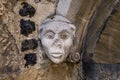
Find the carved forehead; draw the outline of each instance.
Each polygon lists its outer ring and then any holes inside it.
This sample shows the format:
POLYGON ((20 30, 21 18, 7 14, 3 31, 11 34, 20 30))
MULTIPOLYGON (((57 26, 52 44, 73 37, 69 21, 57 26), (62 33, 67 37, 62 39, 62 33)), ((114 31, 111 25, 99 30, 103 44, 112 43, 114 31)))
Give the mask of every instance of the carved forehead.
POLYGON ((49 23, 44 24, 41 26, 40 27, 42 30, 42 32, 47 32, 45 31, 51 30, 55 32, 56 33, 58 33, 64 30, 68 31, 69 32, 74 34, 76 29, 74 25, 63 22, 53 21, 51 22, 47 22, 49 23))

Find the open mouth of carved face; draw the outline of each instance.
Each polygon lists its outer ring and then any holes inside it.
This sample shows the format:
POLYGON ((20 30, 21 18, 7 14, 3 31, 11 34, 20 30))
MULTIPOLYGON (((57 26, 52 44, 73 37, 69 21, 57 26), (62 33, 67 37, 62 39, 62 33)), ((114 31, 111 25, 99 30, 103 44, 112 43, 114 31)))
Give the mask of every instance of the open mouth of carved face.
POLYGON ((51 56, 54 58, 61 58, 63 53, 55 52, 56 53, 51 53, 51 56))
POLYGON ((47 55, 49 59, 53 62, 58 64, 59 63, 63 62, 66 57, 66 56, 65 52, 63 48, 53 47, 53 46, 49 48, 47 55))
POLYGON ((49 51, 49 55, 52 57, 50 58, 61 59, 64 54, 64 52, 63 48, 55 47, 51 47, 49 51))
POLYGON ((60 51, 57 51, 49 53, 49 55, 48 56, 51 61, 58 64, 59 63, 63 62, 64 58, 64 52, 60 51))

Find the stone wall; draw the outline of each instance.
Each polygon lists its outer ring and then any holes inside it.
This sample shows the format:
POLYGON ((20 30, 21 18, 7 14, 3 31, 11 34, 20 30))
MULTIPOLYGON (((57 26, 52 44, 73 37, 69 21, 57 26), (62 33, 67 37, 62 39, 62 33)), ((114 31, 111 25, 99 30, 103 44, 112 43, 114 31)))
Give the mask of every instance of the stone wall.
MULTIPOLYGON (((120 49, 119 51, 120 46, 119 41, 120 43, 120 35, 119 37, 120 30, 119 25, 120 27, 120 19, 119 21, 120 13, 120 1, 118 0, 72 0, 68 0, 64 3, 69 5, 69 8, 66 8, 68 13, 64 15, 76 26, 77 30, 76 35, 77 33, 77 43, 76 47, 81 56, 81 60, 79 62, 75 63, 71 63, 67 62, 59 64, 48 63, 48 61, 43 60, 43 59, 40 54, 40 49, 38 41, 38 31, 39 33, 38 27, 47 17, 51 17, 56 14, 56 9, 58 2, 58 0, 1 0, 0 3, 0 64, 0 80, 119 80, 120 78, 120 61, 119 57, 120 49), (30 26, 30 28, 22 28, 25 26, 30 26)), ((66 6, 63 6, 63 11, 66 6)))

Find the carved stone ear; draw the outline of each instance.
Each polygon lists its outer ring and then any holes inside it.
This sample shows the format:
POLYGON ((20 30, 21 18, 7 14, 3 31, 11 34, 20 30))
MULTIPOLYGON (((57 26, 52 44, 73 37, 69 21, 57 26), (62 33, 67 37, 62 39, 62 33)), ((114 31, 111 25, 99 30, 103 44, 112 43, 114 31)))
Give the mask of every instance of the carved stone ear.
POLYGON ((79 46, 79 41, 77 35, 75 35, 74 38, 73 42, 73 46, 72 47, 69 55, 67 59, 68 62, 73 62, 74 63, 79 61, 80 59, 80 54, 81 53, 77 52, 78 44, 79 46))
POLYGON ((76 31, 76 27, 72 24, 68 24, 70 25, 72 30, 75 31, 76 31))
POLYGON ((73 24, 69 24, 70 28, 74 35, 75 37, 76 28, 73 24))
POLYGON ((70 54, 67 60, 70 62, 73 62, 74 63, 79 61, 80 59, 80 54, 77 52, 70 54))

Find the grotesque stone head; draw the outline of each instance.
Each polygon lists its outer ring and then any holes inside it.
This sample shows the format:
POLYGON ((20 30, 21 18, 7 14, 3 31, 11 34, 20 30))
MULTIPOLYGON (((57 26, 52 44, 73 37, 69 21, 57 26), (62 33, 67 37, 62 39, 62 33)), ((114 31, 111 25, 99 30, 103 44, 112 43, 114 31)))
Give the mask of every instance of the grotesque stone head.
POLYGON ((42 49, 43 47, 44 52, 51 61, 55 63, 60 63, 66 60, 66 59, 69 55, 71 53, 71 49, 72 49, 74 43, 73 43, 75 35, 76 27, 70 23, 70 21, 65 18, 61 16, 56 15, 53 19, 48 19, 44 21, 40 27, 39 32, 39 36, 41 44, 42 49))

